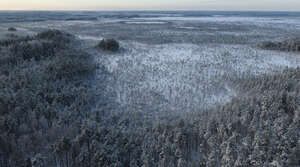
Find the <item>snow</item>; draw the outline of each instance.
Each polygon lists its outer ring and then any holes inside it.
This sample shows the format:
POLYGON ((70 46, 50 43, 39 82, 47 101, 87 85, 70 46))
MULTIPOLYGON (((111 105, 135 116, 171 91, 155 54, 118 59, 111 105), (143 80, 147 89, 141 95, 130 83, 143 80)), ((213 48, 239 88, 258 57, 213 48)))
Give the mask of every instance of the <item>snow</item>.
POLYGON ((103 37, 90 36, 84 35, 78 35, 78 38, 84 40, 90 40, 99 41, 103 39, 103 37))
POLYGON ((248 24, 262 26, 280 27, 286 29, 300 29, 299 23, 300 19, 300 17, 283 18, 273 17, 251 17, 231 16, 223 16, 219 16, 209 17, 205 16, 201 17, 178 17, 180 16, 173 17, 167 16, 169 17, 144 17, 134 18, 134 20, 155 21, 173 21, 194 22, 205 22, 209 23, 230 24, 248 24), (294 27, 289 27, 289 26, 293 26, 294 27))
POLYGON ((150 45, 134 42, 125 42, 121 44, 125 48, 131 48, 126 51, 115 55, 108 55, 98 60, 112 73, 116 75, 116 88, 117 100, 121 106, 127 108, 147 104, 151 106, 158 105, 161 107, 157 110, 162 110, 170 109, 174 112, 191 111, 195 111, 212 106, 217 103, 227 103, 236 92, 230 88, 227 81, 238 76, 249 75, 257 75, 267 73, 287 67, 296 67, 300 65, 300 58, 297 54, 259 50, 241 45, 206 45, 184 44, 175 44, 177 43, 158 45, 150 45))
POLYGON ((162 22, 148 21, 143 21, 139 22, 135 21, 137 22, 129 21, 131 22, 124 22, 127 24, 165 24, 168 22, 162 22))
MULTIPOLYGON (((122 111, 131 110, 153 111, 160 112, 166 111, 181 112, 195 112, 205 108, 211 107, 218 103, 224 104, 237 94, 230 84, 230 80, 243 76, 251 76, 274 72, 289 67, 294 68, 300 65, 300 54, 274 51, 268 51, 255 48, 255 44, 262 41, 274 40, 290 38, 299 33, 300 25, 299 18, 293 17, 282 18, 262 17, 227 17, 223 16, 209 17, 202 17, 164 16, 162 17, 147 17, 130 19, 126 18, 106 19, 101 19, 97 21, 47 21, 40 23, 35 22, 16 24, 16 27, 20 27, 20 32, 28 33, 35 30, 39 31, 50 28, 61 29, 77 35, 78 38, 86 42, 86 48, 91 48, 92 52, 100 65, 104 66, 111 76, 107 82, 109 98, 113 98, 118 104, 122 111), (120 43, 122 50, 116 54, 101 52, 93 50, 97 42, 104 38, 116 38, 120 43), (139 26, 143 24, 147 26, 139 26)), ((4 26, 2 34, 6 34, 4 26)))
POLYGON ((194 21, 213 22, 223 22, 230 23, 234 22, 247 23, 271 23, 273 24, 280 23, 284 24, 289 23, 289 24, 298 22, 300 18, 295 17, 293 18, 283 18, 263 17, 250 17, 230 16, 224 16, 210 17, 205 16, 201 17, 145 17, 133 18, 136 20, 154 20, 173 21, 194 21))
POLYGON ((195 30, 200 28, 195 27, 183 26, 179 26, 181 27, 176 27, 182 29, 195 30))

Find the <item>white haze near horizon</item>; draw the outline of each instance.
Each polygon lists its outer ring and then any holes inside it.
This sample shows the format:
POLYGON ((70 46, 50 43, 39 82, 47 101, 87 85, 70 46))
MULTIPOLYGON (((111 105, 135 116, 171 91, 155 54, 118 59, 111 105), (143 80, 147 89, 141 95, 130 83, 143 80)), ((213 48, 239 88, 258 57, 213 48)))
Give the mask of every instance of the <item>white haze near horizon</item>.
POLYGON ((0 0, 0 10, 262 10, 285 11, 300 11, 300 0, 233 0, 42 0, 0 0))

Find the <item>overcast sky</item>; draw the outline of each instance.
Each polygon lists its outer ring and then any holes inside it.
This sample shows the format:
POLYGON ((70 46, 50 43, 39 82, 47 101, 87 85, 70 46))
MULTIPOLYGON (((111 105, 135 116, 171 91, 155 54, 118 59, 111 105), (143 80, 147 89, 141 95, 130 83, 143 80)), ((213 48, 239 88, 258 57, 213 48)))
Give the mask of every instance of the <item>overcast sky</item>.
POLYGON ((0 0, 0 10, 273 10, 296 11, 300 11, 300 0, 0 0))

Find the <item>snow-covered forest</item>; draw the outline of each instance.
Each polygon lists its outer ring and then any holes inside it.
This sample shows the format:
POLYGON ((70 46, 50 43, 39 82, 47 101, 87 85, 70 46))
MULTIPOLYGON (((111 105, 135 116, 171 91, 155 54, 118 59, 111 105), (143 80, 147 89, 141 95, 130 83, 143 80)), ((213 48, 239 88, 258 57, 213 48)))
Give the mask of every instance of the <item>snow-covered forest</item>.
POLYGON ((300 166, 300 19, 300 13, 291 12, 95 12, 0 12, 0 167, 41 167, 45 166, 62 167, 244 167, 250 166, 267 167, 287 167, 300 166))

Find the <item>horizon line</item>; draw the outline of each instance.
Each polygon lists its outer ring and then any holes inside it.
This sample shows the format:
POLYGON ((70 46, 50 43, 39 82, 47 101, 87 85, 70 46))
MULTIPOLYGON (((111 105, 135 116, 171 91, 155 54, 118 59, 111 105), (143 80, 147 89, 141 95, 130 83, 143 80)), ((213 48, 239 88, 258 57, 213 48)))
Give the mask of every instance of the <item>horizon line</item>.
POLYGON ((218 11, 219 12, 295 12, 300 13, 300 11, 298 10, 267 10, 269 9, 261 10, 252 9, 246 10, 225 10, 211 9, 207 10, 199 9, 0 9, 0 12, 6 11, 10 12, 17 11, 39 11, 43 12, 43 11, 47 12, 50 11, 48 12, 54 11, 52 12, 61 11, 84 11, 99 12, 103 11, 108 12, 130 11, 128 12, 133 11, 131 12, 138 11, 160 11, 164 12, 189 11, 209 12, 211 11, 212 12, 218 11))

